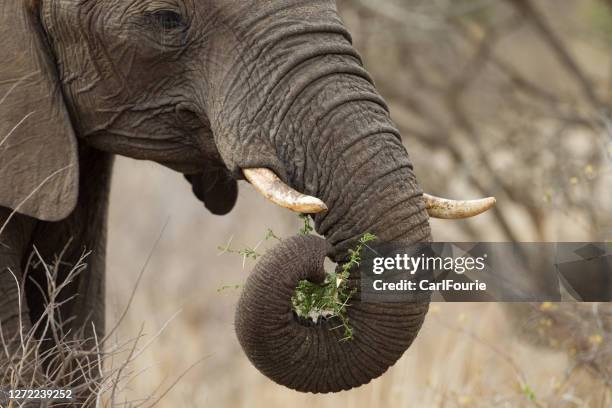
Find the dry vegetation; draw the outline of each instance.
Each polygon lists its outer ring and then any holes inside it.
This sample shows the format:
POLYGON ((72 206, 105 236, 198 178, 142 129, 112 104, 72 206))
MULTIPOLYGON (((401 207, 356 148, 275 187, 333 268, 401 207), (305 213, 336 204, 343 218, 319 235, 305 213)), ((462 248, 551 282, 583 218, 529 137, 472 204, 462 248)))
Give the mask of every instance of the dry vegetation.
MULTIPOLYGON (((60 337, 52 354, 41 356, 37 342, 27 335, 18 354, 33 356, 0 368, 4 381, 28 381, 26 361, 55 360, 57 369, 86 378, 101 406, 153 406, 162 396, 159 406, 204 407, 258 406, 350 407, 429 406, 450 407, 526 406, 603 407, 612 405, 611 377, 612 355, 612 312, 610 304, 543 303, 508 306, 496 304, 435 304, 415 344, 384 377, 356 390, 327 396, 302 395, 276 385, 261 375, 246 359, 233 333, 233 313, 239 290, 221 288, 244 282, 251 265, 238 257, 219 255, 218 247, 232 238, 239 246, 261 242, 262 232, 271 227, 280 237, 293 234, 301 225, 294 216, 272 206, 244 185, 238 206, 228 217, 214 217, 205 211, 181 176, 152 164, 118 159, 112 198, 108 269, 108 319, 111 336, 79 344, 60 337), (86 367, 69 364, 71 355, 86 355, 86 367)), ((445 0, 339 0, 339 5, 356 43, 399 124, 422 184, 431 192, 458 197, 496 195, 501 205, 494 213, 459 223, 433 221, 434 236, 441 241, 479 240, 519 241, 612 240, 611 166, 612 162, 612 2, 593 0, 445 0)), ((35 380, 57 385, 58 371, 50 371, 35 380)), ((51 295, 62 287, 48 288, 51 295)), ((53 301, 47 311, 53 315, 53 301)))
MULTIPOLYGON (((35 251, 23 275, 28 277, 28 269, 36 264, 43 267, 47 276, 48 287, 38 287, 46 300, 46 308, 41 318, 30 327, 29 323, 20 321, 21 331, 15 338, 5 338, 0 331, 0 382, 3 391, 26 389, 49 390, 72 390, 71 398, 54 400, 54 407, 88 406, 103 407, 151 407, 160 405, 167 394, 183 375, 179 375, 168 387, 151 388, 147 396, 130 400, 125 394, 125 390, 131 379, 138 375, 134 367, 140 356, 156 338, 157 334, 145 342, 142 326, 135 336, 119 339, 117 332, 128 311, 137 287, 135 286, 124 310, 104 338, 98 338, 90 328, 70 329, 70 319, 62 320, 60 307, 71 299, 62 295, 69 284, 86 272, 89 253, 84 253, 63 281, 59 282, 58 276, 62 261, 60 257, 50 264, 35 251), (48 344, 38 340, 44 337, 50 339, 48 344)), ((22 406, 38 406, 38 404, 23 404, 23 400, 8 400, 6 395, 0 394, 0 407, 15 408, 22 406)), ((23 297, 24 282, 18 280, 11 270, 7 270, 13 275, 15 283, 23 297)))

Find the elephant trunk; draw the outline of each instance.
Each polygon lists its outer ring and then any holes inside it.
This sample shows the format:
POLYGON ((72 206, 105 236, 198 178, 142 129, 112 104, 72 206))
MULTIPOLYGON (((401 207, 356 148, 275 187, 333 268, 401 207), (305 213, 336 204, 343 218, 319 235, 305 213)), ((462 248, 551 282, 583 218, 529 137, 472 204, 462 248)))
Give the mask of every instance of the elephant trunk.
MULTIPOLYGON (((313 236, 297 236, 283 242, 263 257, 248 280, 238 306, 236 317, 236 328, 239 340, 252 363, 264 374, 278 383, 302 392, 335 392, 349 389, 365 384, 384 373, 404 352, 411 344, 421 326, 428 308, 428 303, 399 304, 360 303, 358 296, 352 299, 348 308, 348 320, 354 333, 353 339, 343 340, 344 333, 338 318, 321 319, 316 324, 296 316, 292 309, 291 300, 299 281, 304 280, 320 283, 326 278, 323 263, 330 248, 324 239, 313 236)), ((351 281, 358 285, 359 277, 353 275, 351 281)))
MULTIPOLYGON (((236 331, 240 342, 250 360, 264 374, 278 383, 302 392, 335 392, 359 386, 382 374, 401 357, 417 335, 428 309, 428 303, 362 303, 359 291, 348 302, 347 315, 353 334, 352 339, 343 340, 344 332, 339 318, 321 319, 316 323, 298 316, 293 312, 291 300, 301 279, 321 284, 325 277, 323 263, 326 255, 339 264, 345 262, 350 251, 365 232, 376 234, 380 242, 401 242, 407 244, 431 240, 427 214, 408 156, 384 108, 377 102, 357 100, 338 106, 325 114, 335 116, 326 126, 312 131, 316 138, 292 147, 282 146, 299 159, 300 166, 287 166, 290 183, 294 188, 322 199, 329 207, 328 211, 314 216, 317 230, 325 239, 313 236, 297 236, 283 241, 260 260, 248 280, 236 312, 236 331), (305 152, 303 158, 296 152, 305 152)), ((351 273, 350 285, 360 290, 359 270, 351 273)), ((340 76, 335 78, 335 84, 356 80, 340 76)), ((322 80, 323 87, 313 92, 326 94, 326 82, 322 80)))
MULTIPOLYGON (((343 330, 333 330, 339 323, 336 317, 316 323, 293 314, 291 300, 299 281, 305 279, 321 283, 325 277, 322 266, 326 256, 339 264, 345 262, 350 250, 365 232, 375 234, 381 242, 412 243, 431 240, 427 211, 410 160, 384 101, 378 93, 333 6, 328 0, 275 4, 263 15, 253 15, 232 32, 246 50, 238 63, 232 64, 206 93, 206 109, 219 151, 225 163, 235 177, 243 177, 244 170, 265 168, 274 172, 283 183, 304 194, 321 199, 329 210, 314 216, 316 229, 325 239, 301 236, 285 240, 260 260, 246 285, 236 312, 236 332, 245 352, 257 368, 276 382, 304 392, 331 392, 349 389, 366 383, 380 375, 400 357, 413 341, 424 319, 428 303, 398 303, 376 304, 361 302, 359 291, 351 298, 347 313, 353 333, 353 340, 343 341, 343 330), (271 15, 276 15, 275 24, 267 24, 271 15)), ((359 272, 353 270, 350 283, 359 289, 359 272)))

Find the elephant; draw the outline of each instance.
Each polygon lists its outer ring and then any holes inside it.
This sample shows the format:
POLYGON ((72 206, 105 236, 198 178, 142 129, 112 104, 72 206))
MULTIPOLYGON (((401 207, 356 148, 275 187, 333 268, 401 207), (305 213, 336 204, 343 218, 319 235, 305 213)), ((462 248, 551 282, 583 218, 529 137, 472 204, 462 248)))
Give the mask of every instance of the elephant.
POLYGON ((410 346, 425 318, 429 303, 362 304, 357 293, 348 310, 356 329, 354 341, 337 342, 337 334, 325 325, 311 325, 292 316, 288 295, 299 279, 321 280, 321 260, 327 257, 339 263, 366 230, 384 241, 412 243, 432 241, 428 217, 457 218, 479 214, 494 205, 494 198, 459 203, 422 194, 413 166, 386 104, 362 62, 332 0, 13 0, 0 3, 0 35, 5 41, 0 49, 0 275, 2 333, 5 339, 16 337, 44 315, 45 299, 38 289, 48 284, 43 268, 33 264, 24 280, 27 261, 34 248, 43 260, 53 260, 61 253, 60 280, 86 250, 91 251, 86 271, 68 284, 62 295, 61 316, 70 323, 62 329, 74 336, 103 338, 105 331, 104 310, 107 213, 114 156, 153 161, 185 175, 197 198, 215 215, 229 214, 238 196, 238 181, 247 181, 277 205, 310 215, 321 238, 298 236, 282 242, 257 265, 238 304, 235 329, 247 356, 262 372, 279 383, 303 392, 334 392, 362 385, 384 373, 410 346), (15 280, 26 282, 21 292, 15 280))

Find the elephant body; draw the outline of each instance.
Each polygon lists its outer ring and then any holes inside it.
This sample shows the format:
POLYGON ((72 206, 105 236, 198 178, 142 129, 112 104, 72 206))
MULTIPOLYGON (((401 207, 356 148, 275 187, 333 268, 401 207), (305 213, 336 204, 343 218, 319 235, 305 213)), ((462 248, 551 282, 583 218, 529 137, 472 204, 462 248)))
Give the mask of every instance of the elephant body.
POLYGON ((258 265, 244 292, 237 314, 237 333, 250 359, 273 380, 302 391, 331 392, 361 385, 382 374, 411 344, 426 314, 427 304, 364 305, 357 294, 348 312, 356 324, 354 344, 341 344, 322 327, 303 326, 292 316, 288 295, 298 276, 313 277, 306 255, 312 252, 341 263, 364 232, 374 233, 384 242, 412 243, 431 240, 426 207, 408 155, 382 97, 377 92, 331 0, 203 0, 134 0, 14 0, 0 4, 0 35, 16 39, 0 50, 0 226, 4 226, 0 239, 0 290, 4 294, 0 314, 4 338, 18 338, 18 330, 27 330, 44 312, 45 300, 37 289, 47 278, 41 265, 28 269, 21 317, 26 326, 19 326, 19 294, 13 275, 21 282, 34 247, 49 264, 61 254, 60 281, 85 251, 91 251, 87 269, 65 289, 61 316, 71 322, 64 329, 85 338, 104 336, 104 267, 107 212, 113 155, 155 161, 185 175, 195 194, 213 214, 228 214, 237 199, 237 184, 245 169, 264 168, 274 171, 286 186, 323 200, 330 210, 313 216, 317 231, 327 239, 321 242, 300 238, 280 247, 258 265), (270 343, 278 346, 282 355, 290 354, 307 332, 322 345, 305 350, 293 365, 272 357, 270 343), (275 328, 276 343, 255 329, 266 318, 258 307, 283 315, 284 326, 275 328), (261 290, 277 295, 268 298, 271 309, 256 299, 261 290), (289 270, 278 267, 279 259, 289 256, 293 262, 289 270), (306 377, 306 372, 316 373, 322 378, 306 377))

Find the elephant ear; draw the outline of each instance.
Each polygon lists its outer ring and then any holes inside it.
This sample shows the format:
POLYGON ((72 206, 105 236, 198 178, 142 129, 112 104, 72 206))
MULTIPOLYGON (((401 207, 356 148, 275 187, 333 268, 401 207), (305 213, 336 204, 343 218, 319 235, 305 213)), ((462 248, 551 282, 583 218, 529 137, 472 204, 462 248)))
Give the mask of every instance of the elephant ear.
POLYGON ((0 50, 0 205, 45 221, 56 221, 67 217, 75 207, 78 194, 78 160, 77 143, 60 87, 55 65, 39 19, 39 0, 0 1, 0 37, 4 40, 0 50))

